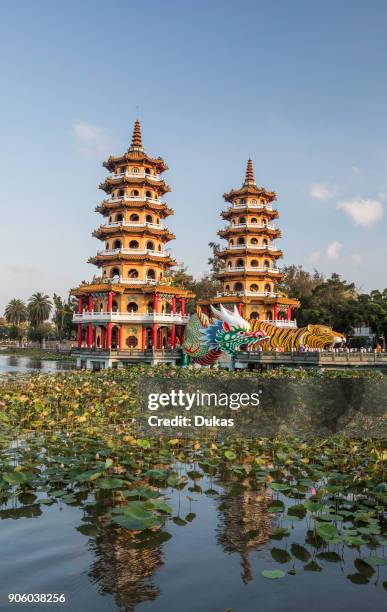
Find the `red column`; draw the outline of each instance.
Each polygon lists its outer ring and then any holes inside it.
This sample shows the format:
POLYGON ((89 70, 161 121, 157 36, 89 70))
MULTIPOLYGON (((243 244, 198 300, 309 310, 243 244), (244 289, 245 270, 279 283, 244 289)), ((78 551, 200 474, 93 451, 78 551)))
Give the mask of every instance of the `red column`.
POLYGON ((80 323, 78 323, 77 332, 77 343, 78 349, 81 349, 82 343, 82 324, 80 323))
POLYGON ((172 301, 172 314, 176 314, 176 298, 177 297, 173 296, 172 301))
POLYGON ((174 324, 172 325, 171 334, 171 346, 172 350, 174 350, 176 345, 176 325, 174 324))
POLYGON ((157 349, 158 347, 158 333, 157 335, 158 328, 156 323, 153 323, 153 340, 152 338, 153 349, 157 349))
POLYGON ((113 323, 109 322, 107 324, 107 332, 106 345, 106 349, 109 350, 111 349, 112 337, 112 324, 113 323))
POLYGON ((93 327, 91 323, 88 324, 87 333, 87 348, 90 350, 92 346, 93 334, 93 327))
POLYGON ((118 334, 118 350, 121 350, 122 346, 122 327, 120 324, 118 334))
POLYGON ((91 312, 93 311, 93 299, 91 293, 88 298, 88 311, 91 312))
POLYGON ((141 330, 141 343, 142 351, 146 350, 145 349, 145 340, 146 338, 145 333, 145 329, 144 325, 142 325, 141 330))
POLYGON ((181 315, 184 316, 185 314, 185 298, 181 298, 181 315))
POLYGON ((243 305, 242 303, 238 303, 237 308, 240 315, 242 315, 242 311, 243 305))
POLYGON ((277 305, 274 305, 273 312, 273 320, 276 321, 278 317, 277 305))
POLYGON ((81 295, 78 299, 78 313, 81 314, 82 314, 83 310, 83 306, 82 297, 81 295))
POLYGON ((111 290, 110 292, 108 292, 107 308, 108 312, 110 312, 112 311, 112 307, 113 293, 111 290))
POLYGON ((154 313, 157 313, 158 311, 158 294, 156 293, 154 293, 153 298, 153 309, 154 313))
POLYGON ((292 311, 292 307, 290 305, 287 310, 286 317, 286 318, 288 321, 291 320, 292 311))
POLYGON ((101 329, 101 344, 100 342, 101 349, 104 349, 105 347, 105 329, 103 326, 101 329))

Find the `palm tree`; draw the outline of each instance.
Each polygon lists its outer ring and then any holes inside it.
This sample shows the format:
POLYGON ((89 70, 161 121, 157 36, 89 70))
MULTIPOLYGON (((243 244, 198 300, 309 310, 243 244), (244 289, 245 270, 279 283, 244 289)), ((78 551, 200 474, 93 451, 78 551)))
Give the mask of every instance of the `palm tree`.
POLYGON ((5 317, 7 322, 15 326, 19 326, 21 323, 26 321, 28 317, 28 313, 27 308, 25 304, 22 300, 18 299, 12 299, 7 305, 5 309, 5 317))
POLYGON ((52 304, 48 295, 45 295, 39 292, 37 292, 30 297, 28 301, 28 313, 30 322, 33 327, 37 327, 41 324, 48 319, 52 309, 52 304))

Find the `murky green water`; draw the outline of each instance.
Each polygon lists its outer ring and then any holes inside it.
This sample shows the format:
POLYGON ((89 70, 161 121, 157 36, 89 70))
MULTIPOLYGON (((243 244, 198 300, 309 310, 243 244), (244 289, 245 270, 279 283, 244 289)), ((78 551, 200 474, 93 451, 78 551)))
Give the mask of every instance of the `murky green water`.
POLYGON ((35 358, 19 356, 19 355, 0 355, 0 373, 7 373, 30 372, 37 371, 49 373, 53 373, 68 370, 75 369, 75 362, 71 361, 64 361, 62 360, 58 361, 44 360, 35 358))
MULTIPOLYGON (((229 609, 234 611, 295 612, 311 609, 315 612, 337 611, 370 612, 381 610, 385 602, 386 566, 372 568, 359 559, 359 549, 316 540, 307 519, 287 521, 268 511, 268 493, 261 489, 254 490, 247 480, 236 483, 224 482, 204 474, 198 465, 188 467, 189 480, 183 489, 163 488, 164 500, 174 508, 160 532, 136 534, 114 525, 106 519, 106 508, 111 506, 113 491, 100 497, 97 504, 87 491, 71 503, 56 502, 51 505, 39 504, 39 499, 47 498, 46 491, 35 491, 36 499, 20 496, 9 501, 0 514, 0 577, 2 597, 8 592, 65 593, 68 611, 98 612, 115 610, 165 612, 219 612, 229 609), (289 573, 280 580, 266 580, 261 574, 262 569, 280 568, 289 573), (278 540, 268 538, 275 526, 289 527, 290 534, 278 540)), ((373 555, 372 547, 362 546, 361 556, 373 555)), ((287 506, 295 503, 278 493, 287 506)), ((5 604, 1 609, 14 610, 18 607, 5 604)), ((177 466, 183 476, 187 471, 184 466, 177 466)), ((57 609, 39 605, 32 609, 57 609)))

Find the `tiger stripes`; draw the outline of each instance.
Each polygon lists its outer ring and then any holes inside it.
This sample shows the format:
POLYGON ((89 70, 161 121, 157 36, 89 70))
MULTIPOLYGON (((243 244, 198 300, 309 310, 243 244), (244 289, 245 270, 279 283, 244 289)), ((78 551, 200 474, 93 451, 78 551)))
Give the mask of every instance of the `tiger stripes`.
MULTIPOLYGON (((335 338, 339 337, 344 340, 344 336, 338 332, 333 331, 329 327, 322 325, 311 325, 296 329, 278 327, 265 322, 250 318, 249 323, 252 331, 262 330, 271 337, 261 344, 262 350, 271 351, 281 347, 286 351, 299 350, 301 347, 306 348, 324 348, 329 345, 330 346, 335 342, 335 338)), ((250 346, 254 350, 258 345, 254 344, 250 346)))

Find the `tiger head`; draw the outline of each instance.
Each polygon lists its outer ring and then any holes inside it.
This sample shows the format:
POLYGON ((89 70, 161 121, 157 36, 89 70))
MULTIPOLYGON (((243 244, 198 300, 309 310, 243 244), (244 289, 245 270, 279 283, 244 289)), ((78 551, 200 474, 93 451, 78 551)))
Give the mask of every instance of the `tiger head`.
POLYGON ((330 348, 338 344, 344 344, 346 340, 344 335, 334 330, 330 326, 315 324, 309 324, 305 329, 305 333, 302 338, 302 344, 304 347, 319 348, 330 348))

